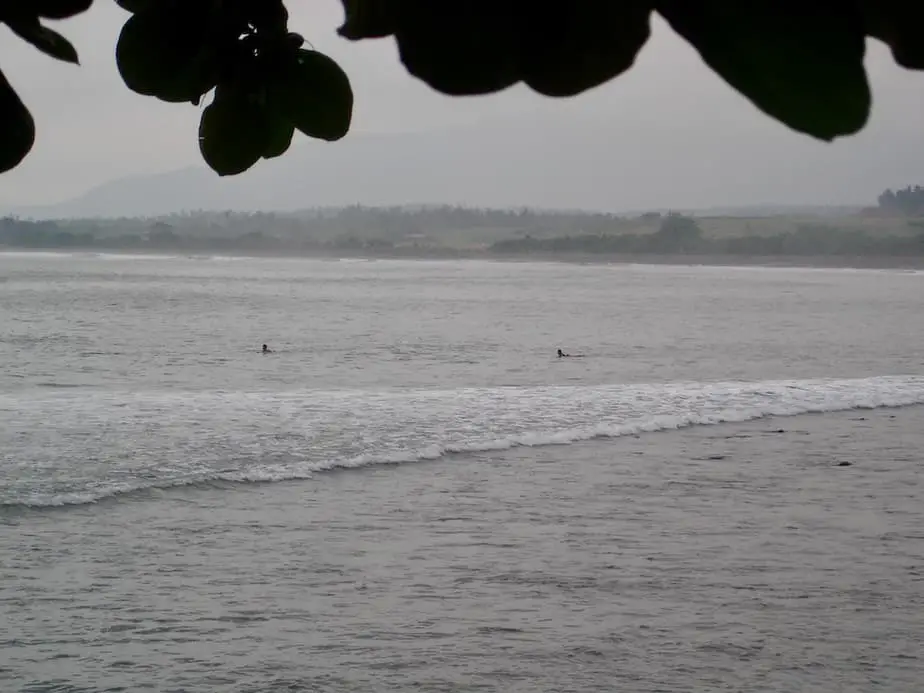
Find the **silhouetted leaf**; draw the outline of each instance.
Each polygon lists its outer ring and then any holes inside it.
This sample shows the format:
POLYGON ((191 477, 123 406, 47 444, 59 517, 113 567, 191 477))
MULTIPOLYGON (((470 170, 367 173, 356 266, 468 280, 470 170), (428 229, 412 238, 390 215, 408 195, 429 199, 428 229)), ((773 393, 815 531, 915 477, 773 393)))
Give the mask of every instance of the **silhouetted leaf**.
POLYGON ((264 155, 269 145, 269 131, 265 109, 257 100, 247 93, 220 85, 212 103, 204 109, 200 122, 199 133, 200 150, 205 161, 220 176, 235 175, 246 171, 264 155))
POLYGON ((262 155, 264 159, 269 159, 281 156, 289 149, 293 138, 295 129, 294 125, 279 114, 272 113, 268 112, 266 124, 267 132, 267 143, 262 155))
POLYGON ((35 137, 35 125, 31 114, 7 80, 4 74, 0 70, 0 123, 4 124, 0 132, 0 173, 4 172, 16 167, 30 151, 34 143, 35 137))
POLYGON ((571 96, 606 82, 631 67, 650 34, 649 24, 652 5, 650 0, 630 0, 619 2, 600 2, 596 0, 572 0, 568 3, 536 5, 529 27, 529 48, 524 63, 524 81, 535 90, 545 95, 557 97, 571 96))
POLYGON ((323 54, 309 50, 298 50, 294 61, 282 69, 272 80, 269 86, 269 98, 272 108, 285 116, 299 130, 309 136, 330 141, 340 139, 348 132, 352 118, 353 94, 348 77, 335 61, 323 54))
POLYGON ((76 15, 85 12, 91 7, 93 0, 32 0, 30 4, 30 10, 35 14, 41 17, 52 19, 62 19, 76 15))
POLYGON ((469 0, 465 2, 433 2, 429 0, 404 0, 395 4, 393 11, 394 31, 401 59, 408 71, 439 91, 452 95, 480 95, 502 90, 520 81, 525 20, 523 3, 516 0, 469 0))
POLYGON ((924 42, 921 35, 924 24, 924 4, 905 0, 860 0, 859 5, 862 11, 866 29, 869 34, 882 40, 890 46, 894 58, 898 64, 910 69, 920 70, 924 69, 924 42))
POLYGON ((863 63, 865 42, 858 15, 847 5, 837 0, 747 0, 656 0, 656 7, 676 31, 692 43, 706 62, 727 81, 765 112, 796 130, 827 140, 859 131, 867 121, 871 98, 863 63))
POLYGON ((41 25, 37 17, 18 17, 14 19, 7 19, 7 23, 17 35, 46 54, 57 59, 75 64, 80 64, 77 51, 69 41, 57 32, 41 25))
POLYGON ((338 33, 343 37, 353 40, 384 37, 393 34, 395 29, 392 12, 396 0, 341 0, 344 6, 345 20, 343 25, 338 29, 338 33))
POLYGON ((115 0, 117 5, 118 5, 125 10, 132 13, 138 13, 150 9, 161 1, 163 0, 115 0))
POLYGON ((156 7, 133 15, 123 26, 116 48, 116 58, 121 75, 127 86, 138 93, 154 96, 168 102, 196 101, 217 84, 218 66, 217 58, 208 42, 209 8, 207 4, 191 2, 181 10, 156 7))
POLYGON ((269 30, 279 33, 284 33, 286 29, 289 15, 287 10, 282 0, 249 0, 243 7, 249 21, 260 30, 269 30))

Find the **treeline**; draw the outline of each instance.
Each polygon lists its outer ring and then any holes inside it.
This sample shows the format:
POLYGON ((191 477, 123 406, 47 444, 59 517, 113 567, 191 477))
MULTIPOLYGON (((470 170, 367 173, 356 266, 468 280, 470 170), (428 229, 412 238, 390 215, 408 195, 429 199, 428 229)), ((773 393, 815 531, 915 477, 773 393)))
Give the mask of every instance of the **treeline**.
POLYGON ((369 207, 356 205, 342 208, 321 208, 292 213, 255 212, 251 213, 197 211, 152 218, 80 219, 34 222, 12 218, 0 219, 0 230, 9 235, 16 226, 22 233, 50 237, 60 232, 101 237, 132 236, 146 237, 153 231, 169 230, 183 237, 237 237, 256 232, 281 238, 379 237, 396 241, 426 235, 438 236, 461 230, 513 230, 535 234, 552 233, 602 233, 623 227, 632 220, 612 214, 564 211, 479 209, 454 206, 388 207, 369 207))
POLYGON ((220 234, 185 234, 162 222, 156 222, 139 234, 122 233, 114 234, 98 229, 74 231, 53 222, 41 222, 0 219, 0 247, 37 250, 66 249, 76 250, 155 251, 181 252, 299 254, 335 254, 349 252, 376 254, 411 255, 423 253, 456 257, 461 254, 449 248, 434 246, 423 247, 416 243, 399 245, 390 240, 378 238, 359 238, 352 235, 327 239, 316 239, 309 236, 281 237, 259 231, 248 231, 238 235, 220 234))
POLYGON ((560 211, 474 209, 454 206, 396 207, 377 208, 356 205, 342 208, 306 210, 298 213, 273 213, 191 212, 150 219, 136 218, 39 221, 24 220, 10 217, 0 219, 0 245, 27 248, 176 248, 230 250, 274 250, 299 248, 307 251, 328 248, 444 247, 448 238, 477 232, 495 239, 506 235, 527 233, 537 236, 548 236, 565 233, 605 233, 629 227, 633 221, 612 214, 560 211))
POLYGON ((795 224, 783 219, 780 233, 767 232, 729 236, 727 221, 722 234, 707 235, 699 224, 715 225, 718 221, 654 212, 629 218, 612 215, 526 210, 483 210, 454 207, 374 208, 360 206, 291 214, 192 213, 154 219, 28 221, 10 217, 0 219, 0 246, 9 248, 192 252, 197 253, 342 255, 471 257, 480 255, 577 254, 721 254, 772 256, 828 255, 889 256, 924 256, 924 220, 904 219, 893 234, 868 230, 818 223, 795 224))
POLYGON ((924 231, 913 235, 892 235, 876 236, 856 230, 844 230, 832 226, 817 224, 799 225, 796 230, 768 235, 746 235, 723 238, 707 238, 694 219, 673 213, 665 218, 656 232, 648 234, 592 234, 566 235, 550 238, 535 238, 528 235, 521 238, 502 240, 490 245, 489 252, 506 255, 543 254, 721 254, 746 256, 924 256, 924 231))
POLYGON ((355 205, 341 208, 311 210, 293 215, 302 225, 303 231, 344 234, 376 231, 393 238, 462 230, 499 230, 512 229, 537 232, 569 232, 602 233, 624 226, 630 220, 614 214, 567 211, 534 210, 525 208, 512 210, 471 208, 446 205, 411 207, 371 207, 355 205))
POLYGON ((886 189, 878 198, 878 204, 880 209, 887 212, 900 214, 906 216, 924 216, 924 187, 915 185, 896 190, 886 189))

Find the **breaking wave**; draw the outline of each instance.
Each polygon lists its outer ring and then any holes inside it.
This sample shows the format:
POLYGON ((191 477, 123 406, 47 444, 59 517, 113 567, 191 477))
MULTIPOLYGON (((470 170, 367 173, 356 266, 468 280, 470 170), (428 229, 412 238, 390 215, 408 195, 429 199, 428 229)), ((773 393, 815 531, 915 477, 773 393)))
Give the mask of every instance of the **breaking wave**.
POLYGON ((525 447, 554 445, 770 417, 924 404, 924 376, 874 378, 584 387, 478 388, 452 390, 267 392, 113 393, 64 390, 43 394, 0 395, 0 507, 52 507, 96 502, 107 498, 151 493, 182 486, 276 482, 309 478, 324 471, 430 460, 525 447))

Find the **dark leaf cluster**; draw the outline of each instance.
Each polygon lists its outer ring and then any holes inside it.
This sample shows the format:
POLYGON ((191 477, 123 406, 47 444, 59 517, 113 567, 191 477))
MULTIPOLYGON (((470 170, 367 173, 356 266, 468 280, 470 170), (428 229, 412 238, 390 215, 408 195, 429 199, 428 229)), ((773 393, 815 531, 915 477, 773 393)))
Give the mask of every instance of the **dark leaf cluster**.
MULTIPOLYGON (((13 0, 0 0, 0 23, 6 24, 12 32, 41 51, 54 58, 75 64, 79 62, 76 49, 66 38, 43 23, 47 19, 64 19, 86 11, 92 5, 92 0, 32 0, 28 2, 13 0)), ((0 161, 0 173, 13 168, 21 162, 32 148, 35 138, 35 123, 31 114, 1 69, 0 71, 0 161)))
MULTIPOLYGON (((514 0, 342 0, 346 17, 339 34, 351 40, 393 37, 406 70, 440 92, 461 96, 493 93, 521 82, 545 96, 570 97, 609 81, 630 68, 649 37, 651 17, 656 12, 693 46, 712 69, 765 113, 794 129, 825 141, 862 130, 869 116, 871 96, 864 63, 867 38, 888 43, 898 64, 911 69, 924 69, 924 44, 917 37, 924 18, 924 3, 907 0, 571 0, 561 3, 514 0)), ((119 69, 129 89, 167 101, 199 103, 206 94, 214 94, 200 121, 199 140, 204 160, 222 176, 243 172, 259 160, 286 152, 296 129, 312 137, 336 141, 348 132, 354 98, 347 76, 331 58, 303 47, 303 37, 288 30, 288 13, 282 0, 115 0, 130 14, 115 48, 119 69)), ((0 18, 16 35, 56 59, 77 63, 76 48, 42 21, 67 18, 88 10, 93 0, 0 0, 0 18)), ((4 74, 0 71, 0 172, 16 167, 31 149, 35 138, 35 122, 4 74)))
POLYGON ((262 158, 280 157, 289 148, 295 129, 309 136, 331 141, 342 138, 349 129, 354 99, 346 73, 331 59, 319 52, 303 48, 304 37, 288 30, 288 13, 281 0, 237 0, 229 3, 212 0, 116 0, 133 14, 121 31, 116 50, 117 65, 128 88, 170 102, 191 102, 197 105, 204 95, 214 90, 214 98, 202 113, 199 130, 200 151, 207 164, 220 175, 233 175, 245 171, 262 158))
MULTIPOLYGON (((169 102, 198 104, 207 94, 213 96, 202 112, 199 129, 199 146, 205 162, 220 175, 235 175, 248 169, 261 159, 280 156, 288 149, 296 130, 315 138, 331 141, 342 138, 349 131, 354 98, 348 77, 335 61, 319 52, 304 48, 304 37, 288 30, 288 13, 282 0, 115 0, 132 15, 123 26, 115 50, 117 64, 124 83, 135 92, 169 102)), ((56 58, 77 63, 77 52, 63 37, 40 24, 41 17, 60 18, 88 10, 93 0, 34 0, 30 3, 0 0, 0 18, 22 37, 56 58)), ((32 115, 0 72, 0 112, 4 125, 0 140, 0 172, 15 167, 31 149, 36 135, 32 115)))
POLYGON ((352 40, 394 36, 406 69, 441 92, 457 95, 488 94, 521 82, 549 96, 571 96, 614 78, 631 67, 648 38, 651 14, 658 13, 699 52, 704 61, 732 86, 770 116, 799 131, 827 141, 859 131, 868 119, 871 97, 863 62, 867 36, 888 42, 898 63, 912 69, 924 69, 924 45, 917 38, 924 15, 924 4, 900 0, 574 0, 567 3, 538 3, 527 0, 473 0, 435 3, 428 0, 343 0, 347 15, 340 34, 352 40))

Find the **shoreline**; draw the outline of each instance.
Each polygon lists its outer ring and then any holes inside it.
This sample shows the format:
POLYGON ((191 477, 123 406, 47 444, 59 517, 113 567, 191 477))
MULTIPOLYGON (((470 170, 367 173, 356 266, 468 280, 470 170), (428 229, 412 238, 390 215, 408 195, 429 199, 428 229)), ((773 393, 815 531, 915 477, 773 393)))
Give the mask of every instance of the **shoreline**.
POLYGON ((211 258, 258 259, 359 260, 480 261, 518 263, 553 263, 587 265, 637 265, 691 267, 742 267, 790 269, 924 270, 924 257, 872 256, 819 256, 700 254, 681 255, 673 254, 513 254, 509 255, 483 252, 430 252, 377 254, 356 252, 321 253, 268 251, 239 251, 195 249, 145 248, 134 249, 118 248, 29 248, 0 246, 0 254, 14 254, 145 256, 166 256, 196 259, 211 258))

